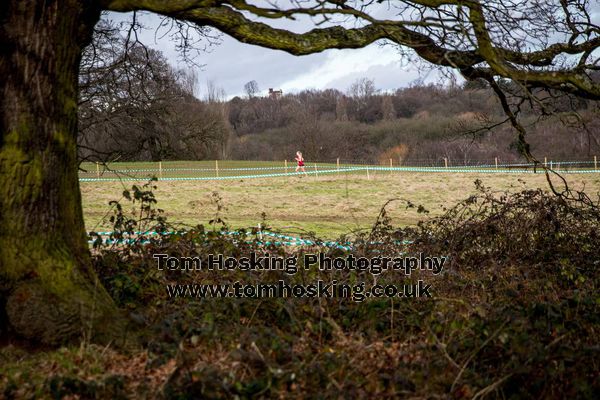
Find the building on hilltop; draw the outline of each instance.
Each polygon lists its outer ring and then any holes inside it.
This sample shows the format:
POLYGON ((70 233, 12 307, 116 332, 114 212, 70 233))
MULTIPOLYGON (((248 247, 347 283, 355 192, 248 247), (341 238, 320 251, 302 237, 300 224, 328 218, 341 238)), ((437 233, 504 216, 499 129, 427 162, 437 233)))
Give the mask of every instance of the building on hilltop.
POLYGON ((272 99, 278 99, 282 97, 283 93, 283 91, 281 90, 273 90, 273 88, 269 88, 269 90, 268 97, 272 99))

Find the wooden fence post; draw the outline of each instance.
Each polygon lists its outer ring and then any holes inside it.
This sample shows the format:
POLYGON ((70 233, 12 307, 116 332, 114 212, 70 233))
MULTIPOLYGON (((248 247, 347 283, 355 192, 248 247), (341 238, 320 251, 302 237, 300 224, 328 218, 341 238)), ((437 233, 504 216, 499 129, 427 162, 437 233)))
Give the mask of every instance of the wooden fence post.
POLYGON ((445 168, 448 168, 448 159, 446 158, 444 158, 445 168))
POLYGON ((159 176, 162 180, 162 163, 163 162, 159 161, 159 176))
POLYGON ((598 170, 597 163, 597 156, 594 156, 594 170, 598 170))
POLYGON ((391 157, 390 159, 390 175, 394 174, 393 173, 393 161, 391 157))
POLYGON ((367 179, 370 180, 369 170, 369 166, 367 164, 366 169, 367 175, 367 179))
POLYGON ((544 157, 544 165, 547 169, 547 157, 544 157))
POLYGON ((288 159, 284 160, 285 168, 285 173, 288 174, 288 164, 287 160, 288 159))
POLYGON ((339 156, 336 161, 336 166, 338 171, 338 175, 339 173, 340 167, 339 156))
POLYGON ((99 164, 100 163, 96 162, 96 173, 98 180, 100 177, 99 164))
POLYGON ((319 177, 318 176, 317 164, 315 162, 314 166, 315 172, 315 178, 319 177))
POLYGON ((495 168, 497 171, 498 167, 498 157, 495 157, 495 168))

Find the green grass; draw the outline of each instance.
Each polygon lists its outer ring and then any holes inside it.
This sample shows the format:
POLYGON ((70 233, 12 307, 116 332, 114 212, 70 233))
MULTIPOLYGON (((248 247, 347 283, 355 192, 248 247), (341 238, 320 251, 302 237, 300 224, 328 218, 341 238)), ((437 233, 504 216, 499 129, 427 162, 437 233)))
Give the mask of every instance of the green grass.
MULTIPOLYGON (((388 206, 389 215, 395 225, 404 226, 414 224, 424 217, 416 208, 407 208, 407 201, 423 206, 430 211, 429 215, 440 215, 447 206, 451 205, 475 192, 473 182, 477 179, 499 191, 516 191, 528 188, 549 188, 543 175, 522 174, 448 173, 441 174, 407 172, 371 171, 367 180, 366 170, 361 172, 318 175, 227 180, 191 181, 158 181, 155 193, 160 208, 165 210, 168 221, 190 225, 205 224, 214 217, 217 209, 213 193, 218 193, 225 208, 220 215, 234 228, 257 226, 266 217, 267 224, 275 228, 290 232, 311 231, 324 238, 333 238, 351 231, 369 228, 375 220, 381 208, 388 200, 397 199, 388 206)), ((108 201, 120 199, 122 191, 136 182, 130 181, 116 182, 80 182, 87 230, 110 230, 110 225, 103 217, 109 213, 108 201)), ((566 176, 573 189, 585 189, 590 195, 600 192, 600 174, 575 174, 566 176)), ((224 164, 230 168, 267 167, 281 164, 265 162, 228 161, 224 164)), ((143 163, 127 164, 119 164, 119 169, 143 167, 143 163)), ((198 168, 211 162, 194 162, 198 168)), ((168 163, 172 167, 177 163, 168 163)))
MULTIPOLYGON (((296 165, 295 160, 288 160, 287 167, 284 161, 221 161, 208 160, 204 161, 176 161, 154 162, 122 162, 103 165, 88 162, 80 164, 80 178, 93 179, 137 178, 142 179, 154 176, 165 178, 209 178, 290 173, 295 171, 296 165)), ((347 168, 383 167, 387 168, 390 164, 380 165, 356 163, 352 164, 342 163, 320 163, 307 162, 306 171, 310 174, 318 173, 318 171, 328 171, 347 168)), ((451 165, 450 168, 465 169, 488 170, 494 173, 496 168, 489 166, 476 166, 468 167, 457 165, 451 165)), ((572 169, 585 170, 594 167, 590 165, 575 165, 567 164, 561 166, 560 169, 572 169)), ((349 174, 365 175, 367 171, 363 169, 356 171, 350 171, 349 174)), ((369 173, 378 173, 372 169, 369 173)), ((500 169, 507 168, 501 165, 500 169)), ((395 163, 393 167, 399 167, 395 163)))
MULTIPOLYGON (((287 169, 284 161, 185 161, 151 162, 132 162, 114 163, 107 166, 99 165, 97 166, 93 163, 83 163, 80 168, 80 178, 115 178, 119 176, 126 178, 148 178, 154 176, 166 178, 183 178, 190 177, 207 178, 246 175, 259 175, 277 173, 295 172, 296 164, 294 160, 288 160, 287 169)), ((307 171, 313 172, 316 166, 317 170, 333 169, 337 168, 337 163, 307 163, 307 171)), ((340 164, 340 168, 346 165, 340 164)))

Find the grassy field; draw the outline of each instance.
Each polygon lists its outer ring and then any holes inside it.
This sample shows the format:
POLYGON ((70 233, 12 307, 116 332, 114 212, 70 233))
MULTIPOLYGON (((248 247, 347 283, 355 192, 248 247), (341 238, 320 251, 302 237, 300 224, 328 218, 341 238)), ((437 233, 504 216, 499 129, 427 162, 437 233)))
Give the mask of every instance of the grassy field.
MULTIPOLYGON (((90 163, 83 163, 80 168, 80 178, 98 178, 105 179, 120 176, 124 178, 148 178, 154 176, 166 178, 185 178, 189 177, 202 178, 210 178, 246 175, 263 175, 277 173, 293 172, 296 166, 294 161, 288 161, 287 168, 284 161, 211 161, 185 161, 151 162, 129 162, 115 163, 107 166, 97 165, 90 163)), ((328 170, 337 168, 337 163, 306 163, 312 173, 316 164, 318 170, 328 170)), ((340 168, 347 165, 341 163, 340 168)))
MULTIPOLYGON (((407 201, 423 206, 431 212, 427 215, 439 215, 447 207, 475 192, 474 182, 477 178, 497 191, 518 191, 528 188, 548 188, 545 178, 542 174, 427 173, 371 171, 368 179, 365 170, 361 172, 319 175, 212 181, 159 181, 155 193, 159 207, 165 210, 168 221, 193 225, 207 222, 214 217, 218 209, 214 198, 219 197, 224 208, 220 215, 234 228, 255 226, 261 221, 264 213, 268 225, 289 232, 301 233, 311 231, 324 238, 334 238, 341 234, 370 227, 381 208, 388 200, 395 199, 387 208, 393 224, 403 226, 413 224, 424 217, 413 208, 407 208, 407 201)), ((120 182, 80 182, 87 230, 109 230, 111 225, 102 219, 110 212, 108 202, 119 199, 124 189, 131 187, 134 181, 120 182)), ((591 195, 600 192, 600 174, 575 174, 566 176, 572 188, 584 189, 591 195)), ((237 162, 240 168, 277 166, 272 163, 237 162)), ((142 165, 138 163, 133 166, 139 169, 142 165)))
MULTIPOLYGON (((205 160, 207 161, 176 161, 154 162, 122 162, 103 165, 87 162, 80 165, 79 177, 85 180, 98 179, 102 180, 123 179, 143 179, 155 176, 167 179, 175 179, 198 178, 202 179, 225 178, 241 176, 248 176, 293 173, 296 167, 295 160, 282 161, 223 161, 205 160)), ((404 169, 421 168, 445 168, 444 160, 430 161, 424 160, 408 165, 398 164, 398 160, 391 160, 380 165, 370 164, 355 160, 350 164, 337 160, 340 162, 317 162, 307 161, 305 170, 310 174, 330 174, 342 169, 351 174, 366 175, 367 167, 372 174, 378 169, 391 167, 404 169)), ((547 165, 557 170, 594 170, 594 162, 588 160, 581 162, 552 163, 550 160, 547 165)), ((462 170, 467 169, 488 170, 492 172, 497 172, 493 160, 475 165, 466 166, 453 163, 447 164, 450 169, 462 170)), ((498 170, 527 169, 524 164, 498 164, 498 170)))

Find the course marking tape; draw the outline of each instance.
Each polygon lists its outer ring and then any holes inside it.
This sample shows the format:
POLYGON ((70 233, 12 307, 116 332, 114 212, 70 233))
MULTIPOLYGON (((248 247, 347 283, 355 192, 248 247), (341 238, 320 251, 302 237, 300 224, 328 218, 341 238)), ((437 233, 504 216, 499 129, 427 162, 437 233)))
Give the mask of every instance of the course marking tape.
MULTIPOLYGON (((254 243, 269 245, 271 244, 276 245, 295 246, 308 245, 313 245, 339 248, 345 250, 351 250, 355 243, 349 242, 342 243, 334 241, 314 241, 298 237, 280 234, 268 231, 259 231, 260 234, 286 240, 282 241, 260 241, 254 243)), ((102 239, 103 243, 107 244, 120 243, 133 243, 138 239, 130 238, 128 239, 124 238, 122 239, 102 239)), ((149 231, 145 232, 133 232, 133 234, 142 236, 149 235, 160 235, 160 233, 153 231, 149 231)), ((222 231, 221 234, 228 235, 241 235, 241 232, 235 231, 222 231)), ((108 236, 113 234, 113 232, 93 232, 100 236, 108 236)), ((183 234, 186 232, 164 232, 163 235, 174 235, 183 234)), ((394 244, 410 244, 413 242, 405 240, 403 241, 395 241, 394 244)), ((383 244, 383 242, 371 242, 368 244, 372 245, 383 244)), ((141 242, 142 244, 146 244, 150 243, 149 239, 141 242)), ((252 235, 252 232, 246 232, 246 236, 252 235)), ((88 243, 94 243, 96 240, 89 240, 88 243)), ((123 233, 123 235, 130 236, 129 233, 123 233)), ((253 243, 252 241, 248 241, 245 243, 253 243)), ((91 235, 92 231, 88 234, 91 235)))
MULTIPOLYGON (((369 170, 374 171, 425 172, 460 173, 494 173, 517 174, 528 174, 543 173, 541 166, 537 172, 530 169, 498 169, 492 168, 488 169, 484 168, 432 167, 388 167, 374 166, 364 167, 345 167, 338 169, 327 169, 315 171, 279 173, 228 176, 194 177, 169 177, 157 178, 161 181, 193 181, 216 180, 230 180, 260 178, 290 176, 297 176, 305 174, 309 175, 320 174, 326 174, 361 171, 369 170)), ((139 181, 145 179, 142 177, 112 177, 110 178, 78 178, 82 182, 113 181, 139 181)), ((600 171, 589 169, 591 170, 561 170, 560 173, 565 174, 581 174, 600 173, 600 171)))

